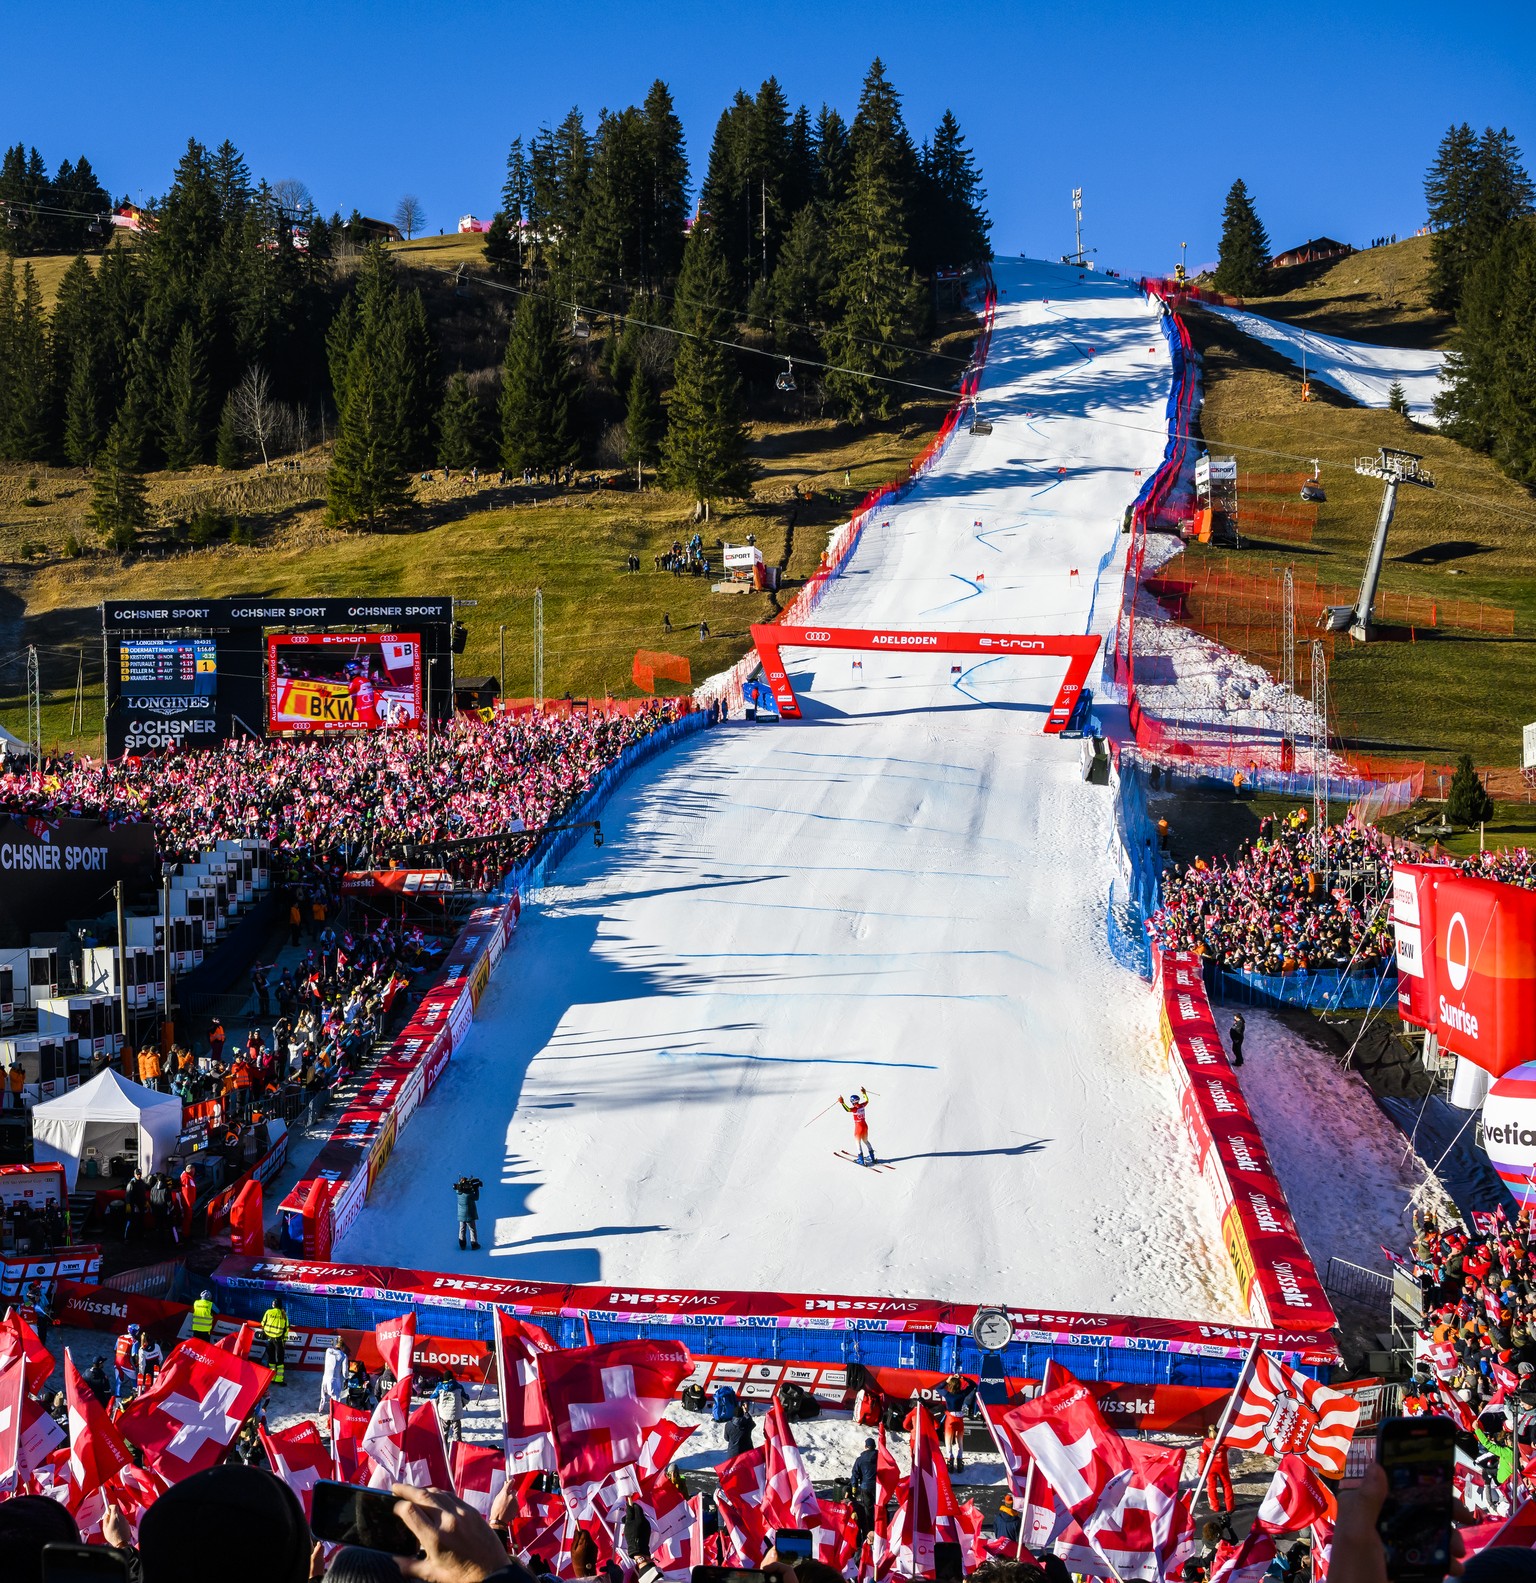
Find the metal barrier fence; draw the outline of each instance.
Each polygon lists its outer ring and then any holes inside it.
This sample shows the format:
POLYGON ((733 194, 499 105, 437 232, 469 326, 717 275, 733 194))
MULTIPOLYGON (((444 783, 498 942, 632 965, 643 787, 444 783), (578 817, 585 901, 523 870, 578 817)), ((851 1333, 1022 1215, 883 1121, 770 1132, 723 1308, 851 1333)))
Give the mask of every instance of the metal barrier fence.
POLYGON ((1324 1011, 1374 1011, 1396 1002, 1397 980, 1395 964, 1385 963, 1344 973, 1331 970, 1274 975, 1266 975, 1219 968, 1213 972, 1215 997, 1225 1004, 1242 1004, 1275 1007, 1291 1006, 1324 1011))
POLYGON ((1331 1294, 1354 1298, 1368 1302, 1381 1302, 1384 1306, 1390 1303, 1393 1287, 1392 1277, 1338 1257, 1330 1257, 1322 1286, 1331 1294))

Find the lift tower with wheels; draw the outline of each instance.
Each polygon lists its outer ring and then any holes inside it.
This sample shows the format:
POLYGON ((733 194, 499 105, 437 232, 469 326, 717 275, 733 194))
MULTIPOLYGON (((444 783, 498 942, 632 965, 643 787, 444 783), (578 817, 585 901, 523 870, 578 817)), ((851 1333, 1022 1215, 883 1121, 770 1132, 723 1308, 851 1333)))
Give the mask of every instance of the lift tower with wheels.
POLYGON ((1354 465, 1357 474, 1383 479, 1385 487, 1374 536, 1356 605, 1348 622, 1349 635, 1357 642, 1370 641, 1373 609, 1388 536, 1394 513, 1398 486, 1406 482, 1428 488, 1435 487, 1432 477, 1421 469, 1422 455, 1382 446, 1379 451, 1379 459, 1359 458, 1354 465))

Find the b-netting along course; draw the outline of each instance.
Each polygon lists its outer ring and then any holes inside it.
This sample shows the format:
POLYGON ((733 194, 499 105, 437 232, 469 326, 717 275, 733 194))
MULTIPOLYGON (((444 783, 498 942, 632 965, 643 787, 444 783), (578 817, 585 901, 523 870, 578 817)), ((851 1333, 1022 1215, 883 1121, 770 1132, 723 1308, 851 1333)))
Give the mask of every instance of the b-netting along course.
MULTIPOLYGON (((334 1259, 519 1281, 797 1293, 840 1292, 1241 1323, 1247 1311, 1184 1128, 1148 988, 1109 958, 1102 927, 1114 832, 1109 792, 1082 782, 1076 746, 1042 732, 1063 677, 1059 657, 785 650, 802 721, 705 730, 635 773, 604 810, 605 846, 574 851, 524 920, 481 1004, 475 1033, 401 1136, 366 1208, 335 1246, 334 1259), (457 1249, 452 1184, 465 1171, 483 1178, 480 1253, 457 1249), (876 1169, 858 1164, 846 1101, 864 1092, 876 1169)), ((1156 305, 1125 283, 1060 266, 1010 261, 995 266, 999 307, 979 399, 991 433, 957 432, 936 466, 873 522, 814 617, 829 627, 1075 634, 1112 629, 1123 557, 1120 518, 1164 453, 1169 360, 1156 305)))

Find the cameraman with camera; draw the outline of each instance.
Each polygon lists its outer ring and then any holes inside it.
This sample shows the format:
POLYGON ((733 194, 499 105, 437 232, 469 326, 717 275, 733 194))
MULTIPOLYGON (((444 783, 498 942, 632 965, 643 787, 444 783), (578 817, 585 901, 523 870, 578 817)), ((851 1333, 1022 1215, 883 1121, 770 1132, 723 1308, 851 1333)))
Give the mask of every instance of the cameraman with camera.
POLYGON ((480 1246, 477 1233, 477 1200, 483 1185, 481 1179, 465 1175, 455 1183, 458 1226, 458 1245, 462 1251, 467 1247, 478 1252, 480 1246))

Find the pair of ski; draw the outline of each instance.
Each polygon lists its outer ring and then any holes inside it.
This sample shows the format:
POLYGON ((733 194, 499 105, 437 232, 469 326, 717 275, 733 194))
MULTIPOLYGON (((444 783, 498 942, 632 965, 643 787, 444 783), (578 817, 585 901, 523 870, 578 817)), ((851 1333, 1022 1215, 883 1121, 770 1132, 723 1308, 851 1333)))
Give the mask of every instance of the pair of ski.
POLYGON ((865 1168, 880 1171, 891 1171, 895 1169, 894 1165, 886 1162, 876 1161, 871 1164, 862 1160, 856 1155, 843 1150, 835 1151, 837 1157, 865 1168))

